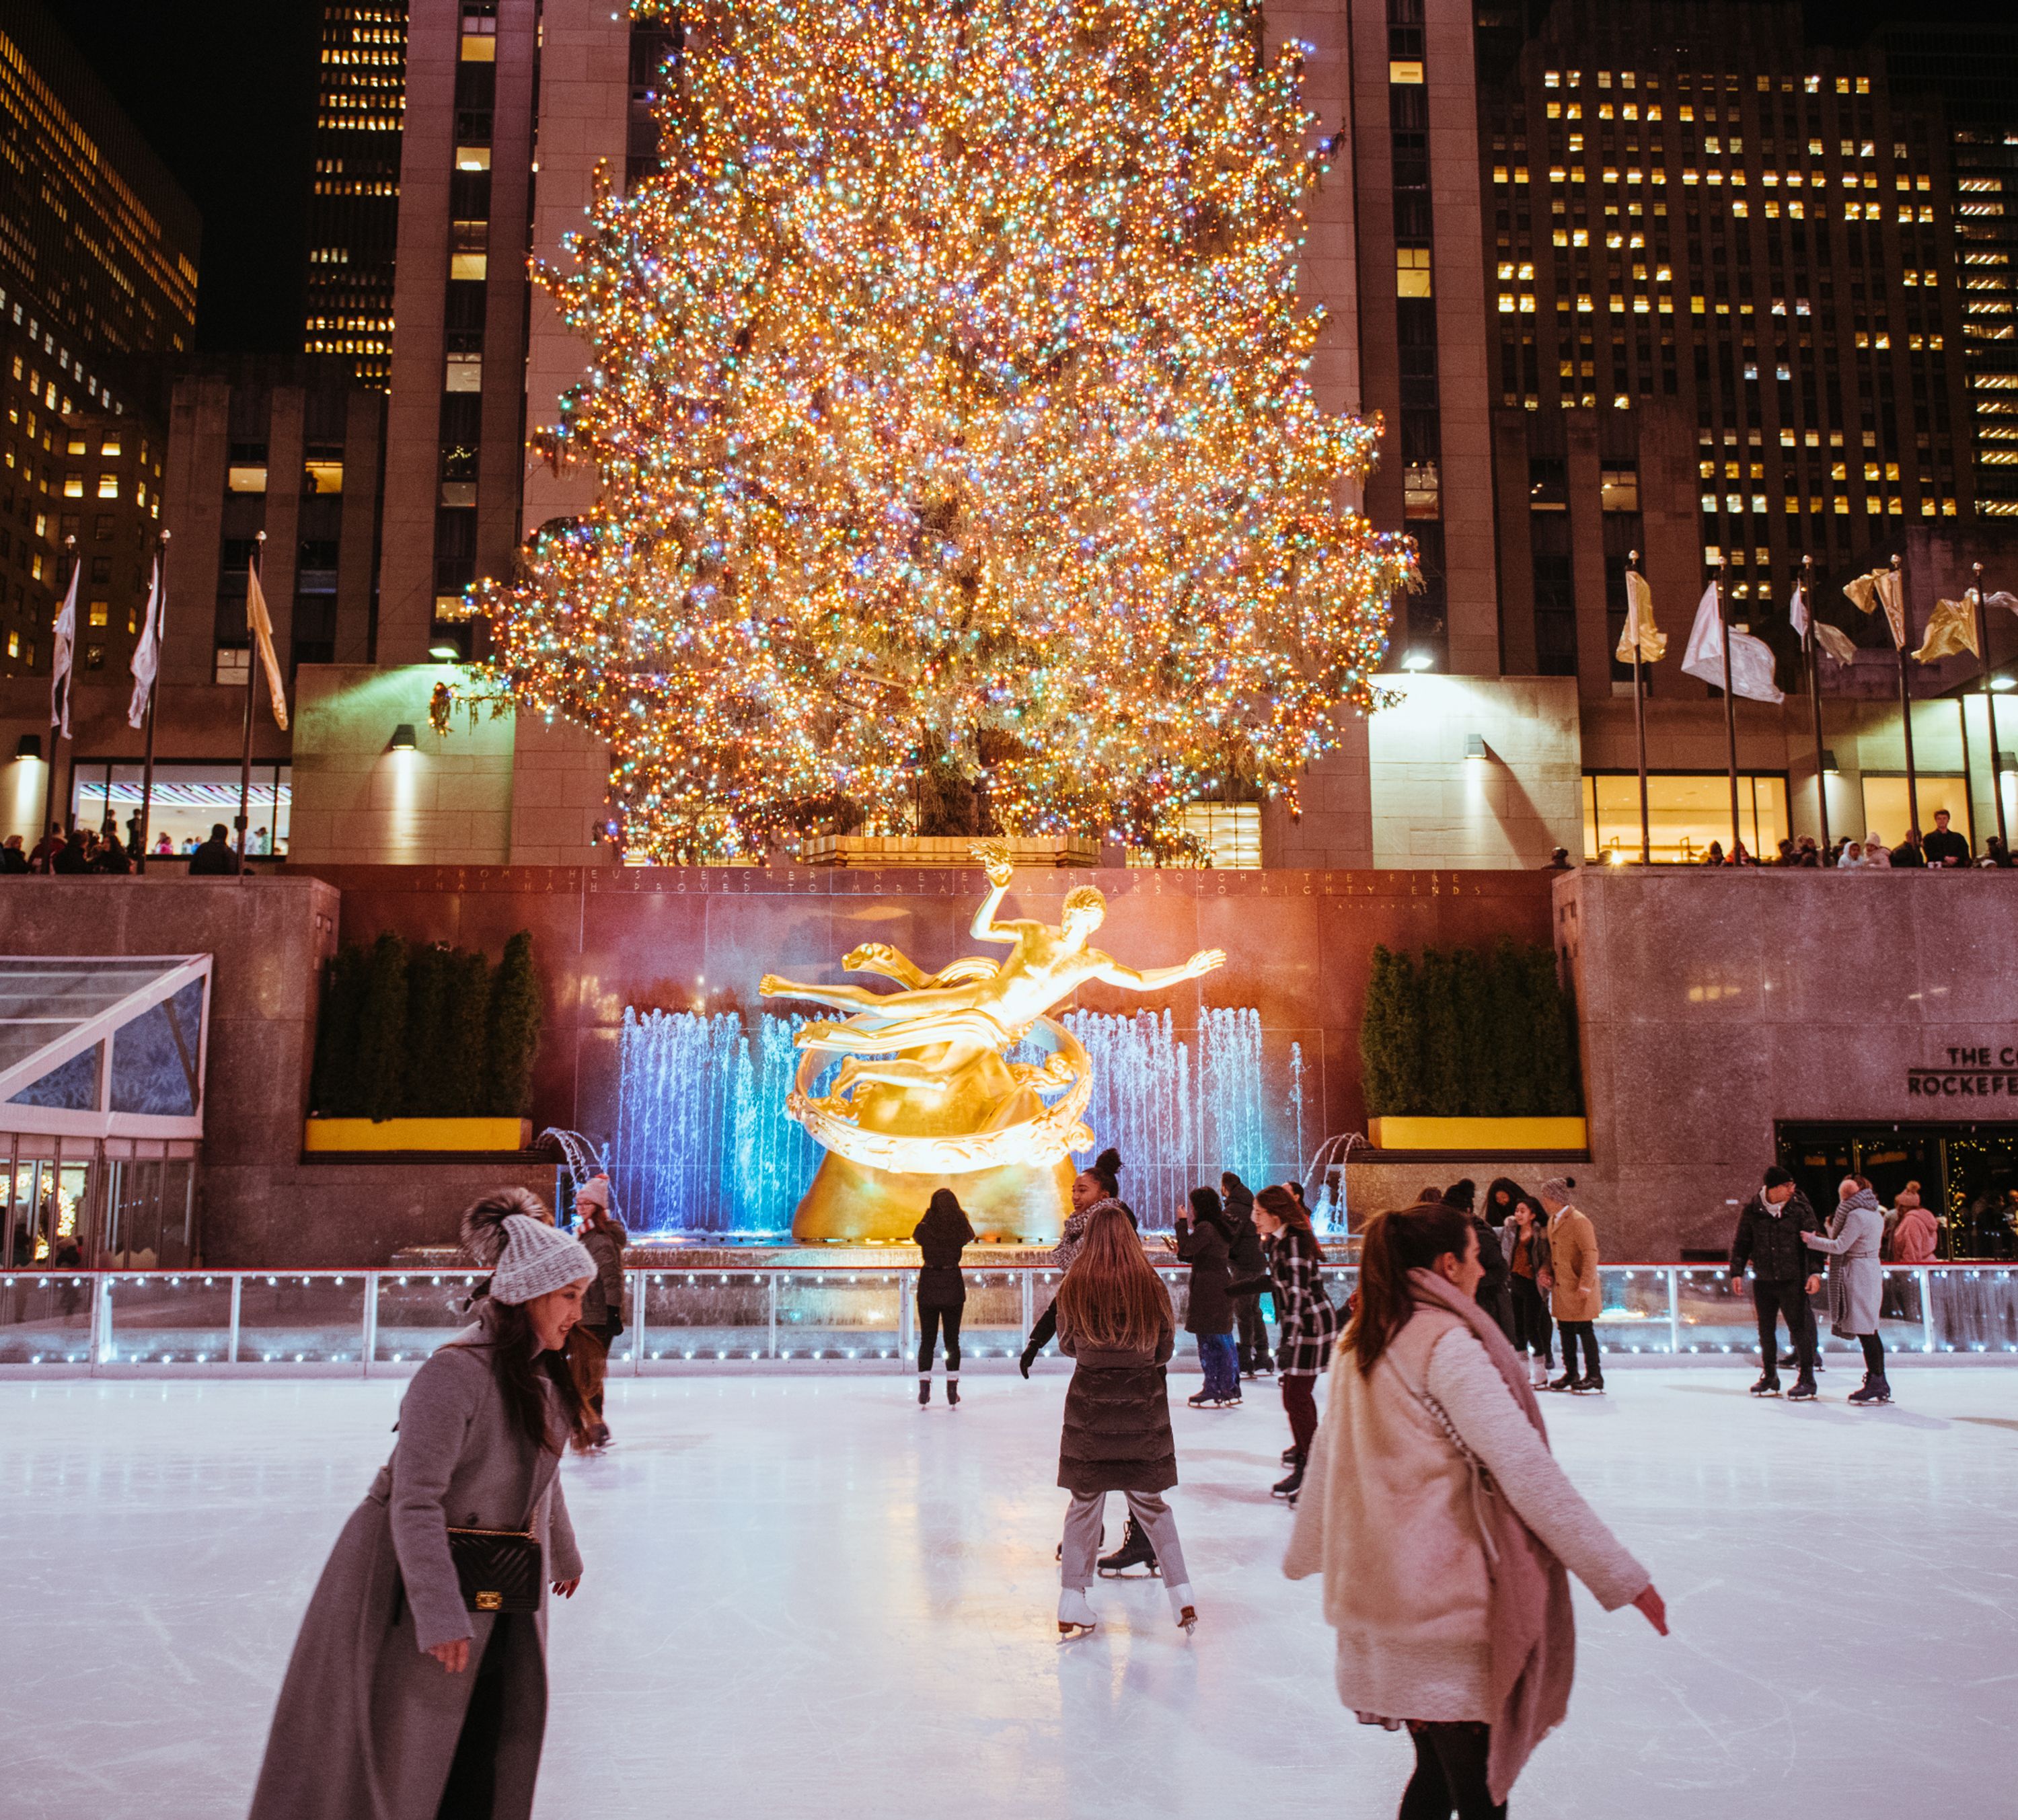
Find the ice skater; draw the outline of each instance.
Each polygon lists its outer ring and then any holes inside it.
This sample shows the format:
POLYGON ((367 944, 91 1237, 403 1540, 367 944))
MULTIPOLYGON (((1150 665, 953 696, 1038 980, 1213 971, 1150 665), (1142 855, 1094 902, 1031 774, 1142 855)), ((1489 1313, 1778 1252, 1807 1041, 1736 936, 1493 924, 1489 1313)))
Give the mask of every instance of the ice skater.
MULTIPOLYGON (((1103 1173, 1100 1166, 1116 1154, 1104 1150, 1093 1168, 1075 1176, 1070 1191, 1072 1209, 1050 1255, 1051 1266, 1063 1277, 1076 1255, 1092 1211, 1103 1204, 1111 1204, 1126 1215, 1133 1230, 1135 1217, 1122 1205, 1116 1194, 1115 1173, 1119 1165, 1116 1157, 1113 1168, 1103 1173)), ((1027 1380, 1036 1357, 1056 1334, 1055 1302, 1047 1305, 1035 1321, 1018 1361, 1022 1376, 1027 1380)))
POLYGON ((1507 1252, 1509 1287, 1514 1320, 1515 1349, 1531 1360, 1532 1381, 1535 1388, 1546 1388, 1553 1363, 1553 1330, 1546 1292, 1548 1277, 1545 1211, 1534 1197, 1517 1190, 1510 1215, 1502 1229, 1502 1242, 1507 1252))
POLYGON ((481 1200, 463 1216, 465 1247, 493 1273, 477 1319, 424 1362, 403 1396, 392 1455, 340 1534, 309 1603, 277 1702, 250 1820, 526 1820, 532 1809, 548 1705, 546 1591, 571 1598, 584 1572, 557 1475, 562 1453, 586 1413, 560 1353, 596 1266, 580 1243, 546 1223, 535 1197, 515 1188, 481 1200))
MULTIPOLYGON (((1235 1280, 1250 1280, 1266 1275, 1267 1262, 1251 1216, 1254 1195, 1237 1174, 1228 1171, 1221 1175, 1221 1190, 1227 1223, 1230 1231, 1229 1269, 1235 1280)), ((1243 1378, 1273 1373, 1274 1363, 1267 1324, 1261 1315, 1260 1293, 1235 1295, 1234 1302, 1239 1336, 1238 1369, 1243 1378)))
POLYGON ((1271 1490, 1293 1505, 1302 1482, 1317 1422, 1314 1384, 1326 1366, 1340 1321, 1321 1280, 1323 1255, 1300 1198, 1280 1186, 1264 1189, 1256 1198, 1251 1217, 1265 1244, 1270 1275, 1233 1284, 1234 1293, 1272 1292, 1279 1322, 1275 1364, 1285 1410, 1291 1429, 1292 1445, 1282 1457, 1290 1472, 1271 1490))
POLYGON ((1599 1274, 1600 1252, 1593 1222, 1570 1202, 1574 1177, 1553 1177, 1542 1184, 1539 1197, 1547 1215, 1546 1237, 1551 1281, 1550 1305, 1561 1338, 1564 1373, 1546 1387, 1552 1391, 1602 1395, 1604 1386, 1595 1323, 1602 1311, 1602 1294, 1599 1274), (1580 1374, 1578 1367, 1579 1345, 1582 1346, 1586 1369, 1580 1374))
POLYGON ((610 1212, 610 1188, 607 1175, 599 1173, 584 1185, 576 1196, 575 1208, 581 1220, 580 1242, 595 1261, 597 1273, 584 1298, 580 1319, 569 1336, 566 1349, 569 1367, 589 1420, 587 1428, 575 1436, 576 1447, 583 1451, 599 1450, 609 1446, 612 1436, 605 1417, 604 1386, 609 1351, 624 1330, 623 1255, 628 1233, 610 1212))
POLYGON ((1098 1621, 1086 1594, 1094 1579, 1108 1493, 1119 1491, 1159 1561, 1175 1622, 1188 1634, 1198 1620, 1174 1518, 1162 1494, 1177 1482, 1165 1369, 1174 1348, 1174 1318, 1168 1292, 1119 1207, 1101 1204, 1091 1211, 1081 1244, 1055 1298, 1059 1345, 1076 1365, 1065 1398, 1058 1483, 1072 1493, 1060 1551, 1059 1634, 1069 1638, 1091 1632, 1098 1621))
POLYGON ((1510 1789, 1534 1746, 1567 1713, 1575 1637, 1566 1566, 1611 1610, 1633 1605, 1664 1635, 1665 1608, 1647 1573, 1611 1534, 1552 1458, 1536 1395, 1498 1323, 1474 1299, 1480 1275, 1476 1228, 1452 1208, 1420 1204, 1368 1222, 1356 1309, 1332 1365, 1325 1417, 1284 1567, 1291 1579, 1324 1576, 1324 1615, 1336 1631, 1336 1683, 1341 1701, 1365 1723, 1409 1732, 1416 1763, 1399 1808, 1405 1820, 1503 1820, 1510 1789))
POLYGON ((1730 1276, 1734 1289, 1750 1265, 1762 1366, 1761 1376, 1750 1388, 1753 1396, 1778 1396, 1781 1392, 1777 1316, 1785 1316, 1798 1374, 1788 1400, 1813 1400, 1816 1396, 1816 1327, 1809 1298, 1820 1285, 1821 1258, 1808 1240, 1820 1222, 1787 1170, 1776 1166, 1764 1170, 1761 1189, 1741 1208, 1730 1255, 1730 1276))
POLYGON ((1864 1355, 1867 1370, 1862 1386, 1846 1399, 1852 1405, 1867 1407, 1892 1401, 1879 1330, 1883 1268, 1879 1257, 1883 1219, 1869 1179, 1859 1175, 1844 1177, 1839 1186, 1839 1202, 1826 1234, 1812 1232, 1803 1235, 1809 1248, 1830 1255, 1828 1282, 1832 1327, 1839 1338, 1857 1339, 1864 1355))
POLYGON ((942 1186, 933 1191, 927 1211, 911 1235, 924 1255, 917 1284, 917 1305, 920 1338, 918 1402, 921 1408, 929 1406, 937 1330, 943 1330, 946 1360, 946 1396, 949 1407, 960 1406, 960 1331, 966 1294, 960 1263, 964 1248, 976 1237, 967 1215, 951 1188, 942 1186))
POLYGON ((1196 1341, 1204 1381, 1202 1388, 1187 1400, 1193 1408, 1236 1407, 1242 1402, 1237 1353, 1232 1336, 1234 1319, 1230 1269, 1231 1238, 1218 1193, 1202 1186, 1190 1192, 1191 1218, 1177 1217, 1174 1237, 1165 1240, 1166 1247, 1191 1266, 1186 1328, 1196 1341))

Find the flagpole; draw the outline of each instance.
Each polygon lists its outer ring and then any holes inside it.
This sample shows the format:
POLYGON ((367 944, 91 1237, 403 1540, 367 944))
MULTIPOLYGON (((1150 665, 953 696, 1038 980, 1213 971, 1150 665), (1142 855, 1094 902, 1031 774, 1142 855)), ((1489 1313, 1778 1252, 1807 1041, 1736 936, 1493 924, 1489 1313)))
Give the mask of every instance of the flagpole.
POLYGON ((1898 675, 1908 796, 1909 826, 1917 836, 1922 835, 1917 796, 1917 782, 1910 708, 1911 701, 1908 652, 1911 623, 1909 605, 1904 594, 1900 558, 1895 554, 1890 560, 1890 568, 1899 589, 1900 637, 1897 649, 1898 675))
POLYGON ((165 624, 168 548, 171 533, 165 529, 158 533, 155 591, 150 606, 154 623, 149 631, 154 642, 154 675, 150 684, 145 720, 143 795, 139 816, 139 851, 135 857, 136 872, 144 874, 150 834, 151 789, 154 759, 155 713, 162 675, 162 634, 165 624))
POLYGON ((245 872, 255 685, 259 666, 251 616, 251 578, 259 576, 266 533, 262 529, 255 533, 255 546, 251 558, 247 611, 248 627, 248 677, 244 710, 240 802, 236 821, 237 868, 241 876, 245 872))
POLYGON ((1741 843, 1741 819, 1730 630, 1726 598, 1721 579, 1723 561, 1720 554, 1712 584, 1716 591, 1718 620, 1722 643, 1723 688, 1727 745, 1728 770, 1733 843, 1728 858, 1729 863, 1737 864, 1736 854, 1741 843))
MULTIPOLYGON (((61 720, 56 716, 52 694, 49 771, 45 785, 45 798, 40 840, 49 840, 49 829, 56 819, 55 810, 57 760, 61 742, 61 720)), ((76 540, 74 536, 65 538, 65 547, 71 553, 72 565, 70 579, 59 594, 60 599, 75 578, 77 564, 81 560, 76 552, 76 540)), ((66 702, 74 687, 75 664, 74 632, 71 667, 65 684, 66 702)), ((67 804, 63 825, 67 830, 69 819, 67 804)), ((54 855, 52 850, 48 861, 52 872, 54 855)))
MULTIPOLYGON (((1640 814, 1642 834, 1642 865, 1651 866, 1651 847, 1646 737, 1642 684, 1640 635, 1644 628, 1635 626, 1633 645, 1633 686, 1637 750, 1640 814)), ((1640 553, 1636 550, 1629 554, 1629 576, 1636 572, 1640 553)))
POLYGON ((1813 581, 1812 555, 1804 555, 1802 560, 1802 584, 1806 624, 1803 634, 1803 650, 1807 666, 1816 760, 1821 847, 1823 862, 1826 865, 1832 844, 1826 796, 1824 732, 1820 694, 1820 670, 1814 627, 1816 600, 1813 581))
POLYGON ((1987 621, 1984 604, 1983 566, 1979 562, 1973 565, 1975 584, 1974 615, 1980 652, 1991 753, 1991 784, 1998 839, 2008 850, 2009 843, 2001 781, 1990 649, 1987 633, 1987 621))

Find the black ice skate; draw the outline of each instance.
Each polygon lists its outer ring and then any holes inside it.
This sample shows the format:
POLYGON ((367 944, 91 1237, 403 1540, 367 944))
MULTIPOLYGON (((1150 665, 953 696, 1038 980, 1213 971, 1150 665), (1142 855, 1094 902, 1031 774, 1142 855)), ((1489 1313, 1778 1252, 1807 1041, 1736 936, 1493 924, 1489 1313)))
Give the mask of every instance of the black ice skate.
POLYGON ((1131 1514, 1127 1520, 1122 1545, 1114 1552, 1098 1560, 1098 1570, 1102 1577, 1160 1577, 1161 1569, 1150 1540, 1131 1514), (1128 1570, 1137 1568, 1146 1569, 1145 1573, 1132 1573, 1128 1570))

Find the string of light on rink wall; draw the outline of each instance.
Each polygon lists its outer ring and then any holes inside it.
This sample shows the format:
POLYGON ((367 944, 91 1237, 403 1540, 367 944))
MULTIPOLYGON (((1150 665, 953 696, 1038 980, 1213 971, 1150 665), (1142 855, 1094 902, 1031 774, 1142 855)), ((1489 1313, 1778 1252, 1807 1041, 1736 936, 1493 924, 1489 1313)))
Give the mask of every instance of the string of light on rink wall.
MULTIPOLYGON (((304 1375, 349 1377, 404 1374, 468 1322, 481 1273, 408 1269, 336 1272, 18 1272, 0 1274, 0 1377, 304 1375)), ((610 1356, 613 1372, 635 1376, 688 1369, 910 1369, 917 1271, 775 1262, 758 1269, 643 1269, 626 1272, 630 1323, 610 1356)), ((1756 1335, 1749 1285, 1718 1268, 1633 1263, 1601 1268, 1598 1334, 1604 1352, 1618 1363, 1749 1363, 1756 1335)), ((1882 1335, 1888 1352, 1929 1363, 2018 1363, 2018 1271, 2007 1266, 1888 1266, 1882 1335)), ((1056 1288, 1058 1273, 1034 1263, 967 1269, 967 1357, 1006 1370, 1056 1288)), ((1322 1273, 1328 1293, 1342 1306, 1358 1276, 1354 1266, 1333 1264, 1322 1273)), ((1182 1321, 1188 1273, 1181 1267, 1161 1269, 1182 1321)), ((1850 1357, 1857 1349, 1824 1334, 1824 1351, 1850 1357)), ((1180 1371, 1195 1366, 1188 1352, 1174 1362, 1180 1371)))

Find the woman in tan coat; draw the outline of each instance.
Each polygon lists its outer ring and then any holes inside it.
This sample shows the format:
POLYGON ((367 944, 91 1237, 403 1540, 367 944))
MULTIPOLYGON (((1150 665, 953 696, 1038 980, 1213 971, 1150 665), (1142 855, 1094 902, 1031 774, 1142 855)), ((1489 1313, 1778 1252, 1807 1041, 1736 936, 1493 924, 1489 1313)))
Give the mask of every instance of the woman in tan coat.
POLYGON ((1543 1183, 1538 1195, 1548 1218, 1546 1234, 1551 1280, 1551 1309, 1561 1332, 1564 1374, 1548 1385, 1550 1390, 1601 1394, 1605 1388, 1594 1324, 1603 1310, 1599 1277, 1600 1253, 1593 1226, 1589 1219, 1569 1201, 1575 1178, 1557 1176, 1543 1183), (1582 1345, 1586 1369, 1579 1374, 1577 1365, 1579 1342, 1582 1345))
POLYGON ((1665 1635, 1665 1608, 1646 1571, 1615 1538, 1553 1461, 1536 1399, 1513 1347, 1473 1298, 1480 1275, 1474 1228, 1455 1208, 1420 1205, 1376 1216, 1365 1231, 1358 1305, 1332 1363, 1327 1401, 1285 1568, 1292 1579, 1323 1575, 1325 1616, 1337 1633, 1336 1682, 1341 1700, 1365 1722, 1410 1732, 1417 1761, 1400 1811, 1410 1820, 1497 1820, 1527 1756, 1567 1711, 1575 1633, 1565 1570, 1575 1571, 1608 1610, 1633 1604, 1665 1635))

